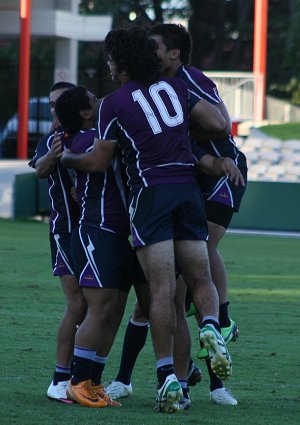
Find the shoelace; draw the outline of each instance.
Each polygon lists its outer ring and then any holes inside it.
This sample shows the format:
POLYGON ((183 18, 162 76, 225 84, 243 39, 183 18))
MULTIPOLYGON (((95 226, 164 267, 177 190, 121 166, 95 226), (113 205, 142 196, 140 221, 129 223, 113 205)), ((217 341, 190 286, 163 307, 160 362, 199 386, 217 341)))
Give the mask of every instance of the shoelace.
POLYGON ((108 405, 116 407, 121 405, 122 404, 110 398, 103 387, 101 386, 103 385, 95 385, 92 387, 95 393, 105 401, 108 405))
POLYGON ((87 392, 90 398, 94 399, 98 399, 98 397, 97 393, 93 387, 90 381, 86 381, 82 386, 87 392))

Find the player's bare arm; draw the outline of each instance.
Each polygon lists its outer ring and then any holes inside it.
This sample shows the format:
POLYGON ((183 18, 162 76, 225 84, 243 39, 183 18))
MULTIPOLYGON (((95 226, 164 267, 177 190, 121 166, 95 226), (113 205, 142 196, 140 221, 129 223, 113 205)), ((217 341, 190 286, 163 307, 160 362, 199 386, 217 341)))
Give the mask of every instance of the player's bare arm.
POLYGON ((103 172, 107 170, 111 163, 113 157, 116 144, 114 141, 100 140, 95 138, 92 150, 83 154, 77 154, 73 153, 69 150, 64 150, 61 160, 62 165, 67 168, 75 168, 79 170, 91 173, 98 172, 103 172))
POLYGON ((231 158, 227 157, 214 157, 209 154, 205 154, 207 155, 202 156, 196 165, 196 168, 200 171, 210 175, 216 175, 218 176, 227 175, 230 180, 237 186, 240 185, 245 187, 245 182, 243 177, 239 169, 231 158))
POLYGON ((48 178, 54 170, 56 166, 57 162, 61 156, 63 151, 63 143, 59 134, 55 131, 54 136, 50 150, 42 157, 37 160, 35 165, 36 173, 39 178, 48 178))
POLYGON ((190 118, 195 124, 208 131, 219 132, 224 135, 226 134, 225 129, 226 131, 226 121, 220 111, 216 106, 211 104, 204 99, 200 99, 193 108, 190 113, 190 118))
POLYGON ((202 126, 199 126, 196 122, 192 121, 190 123, 190 135, 192 139, 199 143, 200 142, 210 140, 221 139, 232 132, 232 125, 231 120, 226 107, 223 102, 213 106, 218 109, 222 115, 226 122, 225 130, 219 131, 209 131, 202 126))

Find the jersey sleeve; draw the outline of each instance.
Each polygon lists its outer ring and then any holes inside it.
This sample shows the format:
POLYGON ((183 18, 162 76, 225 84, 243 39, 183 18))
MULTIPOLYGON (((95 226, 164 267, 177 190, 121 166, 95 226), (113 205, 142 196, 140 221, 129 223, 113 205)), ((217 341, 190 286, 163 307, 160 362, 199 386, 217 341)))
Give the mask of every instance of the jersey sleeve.
POLYGON ((119 128, 118 123, 118 118, 115 112, 115 105, 114 103, 115 99, 111 96, 107 96, 102 102, 99 108, 98 119, 97 121, 95 137, 100 140, 104 140, 117 141, 118 137, 118 132, 119 128))
POLYGON ((201 97, 201 96, 194 91, 189 89, 188 94, 189 92, 189 112, 193 109, 197 102, 204 98, 201 97))
POLYGON ((53 136, 53 134, 52 133, 42 137, 38 143, 35 153, 34 157, 32 159, 28 164, 30 167, 35 168, 35 165, 38 159, 39 159, 45 155, 47 154, 50 149, 51 144, 51 140, 53 136))
POLYGON ((195 162, 198 162, 203 156, 207 154, 207 152, 201 148, 200 148, 196 142, 191 141, 191 143, 192 151, 195 162))
POLYGON ((219 95, 217 87, 213 81, 209 78, 203 74, 202 73, 201 86, 201 94, 203 98, 211 103, 215 104, 224 103, 219 95))

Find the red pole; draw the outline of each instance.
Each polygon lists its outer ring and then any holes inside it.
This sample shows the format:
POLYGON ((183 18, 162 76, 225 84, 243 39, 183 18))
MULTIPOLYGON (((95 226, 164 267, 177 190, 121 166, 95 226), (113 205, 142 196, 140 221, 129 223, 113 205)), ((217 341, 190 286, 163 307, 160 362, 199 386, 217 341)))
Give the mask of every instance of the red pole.
POLYGON ((28 114, 29 94, 30 72, 30 32, 31 10, 31 0, 20 0, 20 39, 19 62, 19 83, 18 87, 19 91, 18 102, 18 132, 17 155, 18 159, 26 159, 28 155, 27 151, 28 149, 28 114))
POLYGON ((255 78, 255 104, 254 119, 259 121, 265 118, 265 105, 266 83, 266 73, 267 51, 267 37, 268 15, 268 0, 255 0, 254 19, 254 40, 253 63, 253 71, 255 78))

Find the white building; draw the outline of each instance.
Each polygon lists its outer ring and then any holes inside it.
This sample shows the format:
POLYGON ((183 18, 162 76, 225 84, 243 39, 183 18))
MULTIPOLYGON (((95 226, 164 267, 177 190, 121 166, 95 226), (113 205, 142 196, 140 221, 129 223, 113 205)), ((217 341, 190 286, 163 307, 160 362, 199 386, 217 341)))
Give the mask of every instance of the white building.
MULTIPOLYGON (((77 84, 78 44, 79 41, 103 41, 112 24, 112 17, 107 15, 99 15, 87 16, 78 14, 78 0, 31 0, 31 33, 32 37, 52 37, 56 39, 55 48, 55 58, 54 81, 60 81, 67 80, 77 84)), ((0 37, 20 37, 20 0, 0 0, 0 37)))
MULTIPOLYGON (((85 16, 78 13, 78 0, 31 0, 31 37, 51 37, 55 39, 55 65, 53 79, 54 82, 67 80, 77 84, 78 56, 78 45, 79 41, 103 41, 106 35, 111 28, 112 22, 112 17, 95 15, 91 16, 85 16)), ((34 172, 27 165, 28 160, 0 161, 0 217, 13 217, 14 189, 15 174, 34 172)), ((20 38, 20 0, 0 0, 0 38, 20 38)))

